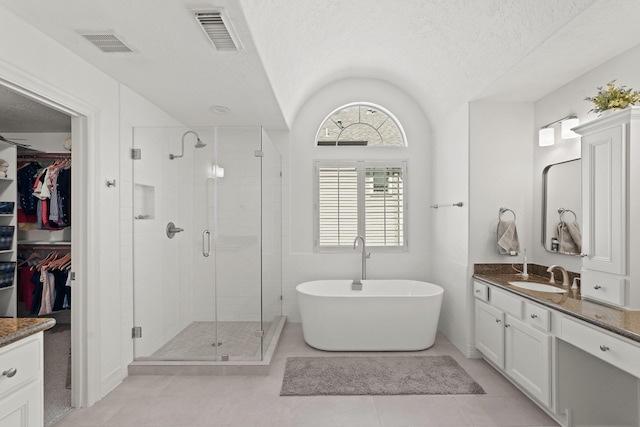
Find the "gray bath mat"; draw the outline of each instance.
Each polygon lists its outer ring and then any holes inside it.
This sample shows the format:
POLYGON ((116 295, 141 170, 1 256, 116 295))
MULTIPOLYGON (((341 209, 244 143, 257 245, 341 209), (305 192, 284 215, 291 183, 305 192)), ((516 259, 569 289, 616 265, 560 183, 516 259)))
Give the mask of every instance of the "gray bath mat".
POLYGON ((373 356, 369 357, 291 357, 287 359, 280 396, 345 395, 391 395, 436 394, 440 395, 455 394, 485 394, 483 388, 468 375, 451 356, 400 356, 396 357, 373 356))

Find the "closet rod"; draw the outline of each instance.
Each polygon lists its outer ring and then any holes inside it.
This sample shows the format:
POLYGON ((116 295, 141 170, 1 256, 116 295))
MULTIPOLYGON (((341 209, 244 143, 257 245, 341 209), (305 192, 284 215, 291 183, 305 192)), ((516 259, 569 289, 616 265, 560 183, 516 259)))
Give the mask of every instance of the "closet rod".
POLYGON ((71 159, 71 153, 44 153, 42 154, 21 154, 17 155, 18 160, 25 159, 71 159))
POLYGON ((28 242, 22 243, 18 242, 18 247, 22 249, 52 250, 69 249, 71 248, 71 242, 62 242, 58 243, 50 242, 45 242, 41 243, 37 242, 28 242))

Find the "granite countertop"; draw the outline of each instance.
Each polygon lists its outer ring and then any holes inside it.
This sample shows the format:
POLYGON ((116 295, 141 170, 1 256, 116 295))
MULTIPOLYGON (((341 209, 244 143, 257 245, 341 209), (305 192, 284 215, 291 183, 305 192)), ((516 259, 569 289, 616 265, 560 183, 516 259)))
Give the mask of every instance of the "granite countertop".
MULTIPOLYGON (((473 277, 551 308, 612 332, 640 343, 640 311, 626 310, 619 309, 581 298, 579 291, 569 291, 565 293, 548 293, 528 290, 509 285, 508 281, 523 281, 522 276, 516 273, 477 273, 473 277)), ((530 273, 528 281, 548 284, 548 278, 530 273)))
POLYGON ((52 328, 56 323, 55 319, 51 318, 0 318, 0 347, 4 346, 39 332, 52 328))

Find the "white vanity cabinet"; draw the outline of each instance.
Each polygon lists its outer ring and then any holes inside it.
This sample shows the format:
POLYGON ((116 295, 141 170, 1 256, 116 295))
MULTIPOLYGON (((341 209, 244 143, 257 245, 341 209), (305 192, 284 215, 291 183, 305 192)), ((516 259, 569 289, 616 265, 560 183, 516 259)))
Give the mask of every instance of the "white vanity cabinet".
POLYGON ((578 127, 574 130, 581 135, 582 165, 582 206, 583 222, 582 227, 583 255, 581 293, 583 297, 630 309, 640 309, 640 285, 633 288, 631 284, 640 281, 640 274, 633 271, 634 265, 628 265, 628 261, 640 256, 640 246, 638 242, 640 225, 628 219, 637 218, 640 211, 640 173, 634 165, 640 164, 640 107, 631 107, 606 117, 599 118, 578 127))
POLYGON ((41 427, 43 423, 43 333, 40 332, 0 348, 0 427, 41 427))
POLYGON ((551 363, 552 337, 547 333, 550 324, 548 310, 507 292, 501 291, 478 282, 474 282, 474 290, 486 288, 486 292, 475 292, 476 295, 487 295, 486 299, 477 296, 475 303, 476 330, 475 335, 477 349, 497 368, 501 370, 511 379, 546 407, 551 407, 551 363))

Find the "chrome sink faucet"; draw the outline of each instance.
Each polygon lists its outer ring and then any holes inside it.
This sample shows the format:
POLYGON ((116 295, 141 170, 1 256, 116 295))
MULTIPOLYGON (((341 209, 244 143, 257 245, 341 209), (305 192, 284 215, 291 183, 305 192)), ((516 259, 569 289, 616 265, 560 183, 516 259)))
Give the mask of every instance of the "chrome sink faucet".
POLYGON ((554 284, 555 282, 553 271, 555 269, 557 269, 561 271, 563 279, 562 286, 566 288, 570 286, 569 280, 569 276, 567 271, 564 267, 557 265, 551 265, 546 271, 551 273, 551 277, 550 278, 549 283, 554 284))
POLYGON ((357 236, 354 240, 353 249, 355 250, 357 247, 359 239, 363 243, 361 244, 362 258, 362 265, 361 280, 355 279, 352 284, 352 290, 362 290, 362 280, 366 280, 366 259, 370 257, 371 254, 366 252, 366 247, 365 240, 363 236, 357 236))

